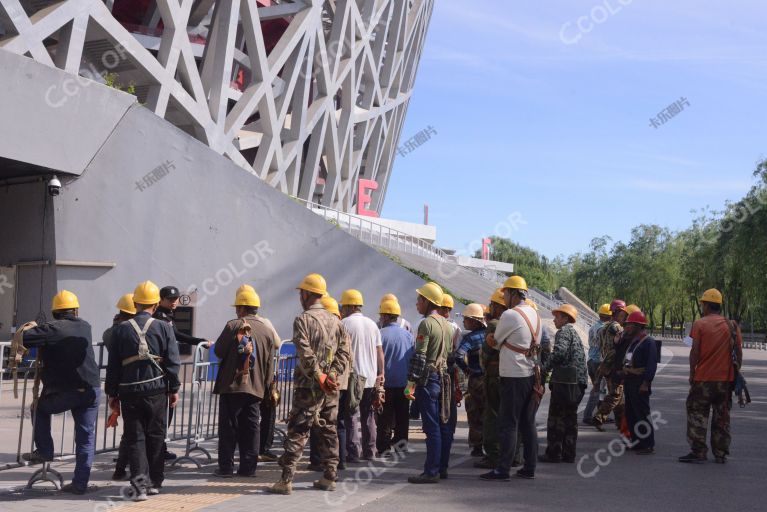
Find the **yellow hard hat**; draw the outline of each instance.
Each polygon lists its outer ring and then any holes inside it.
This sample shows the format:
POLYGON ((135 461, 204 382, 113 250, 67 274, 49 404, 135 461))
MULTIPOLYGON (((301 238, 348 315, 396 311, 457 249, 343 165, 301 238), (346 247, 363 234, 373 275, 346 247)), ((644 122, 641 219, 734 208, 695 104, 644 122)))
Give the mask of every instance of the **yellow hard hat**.
POLYGON ((471 303, 465 307, 462 313, 462 317, 471 318, 480 322, 484 324, 484 313, 483 306, 477 303, 471 303))
POLYGON ((630 304, 625 308, 625 312, 629 315, 634 312, 641 311, 641 308, 634 304, 630 304))
POLYGON ((578 312, 576 308, 569 304, 563 304, 560 306, 552 310, 552 314, 557 312, 565 314, 569 316, 574 323, 576 321, 578 316, 578 312))
POLYGON ((700 299, 699 298, 700 302, 707 302, 719 304, 722 304, 723 300, 722 293, 718 290, 713 288, 705 291, 700 299))
POLYGON ((260 298, 252 287, 248 285, 243 285, 238 289, 233 306, 242 306, 261 307, 260 298))
POLYGON ((490 299, 490 302, 494 302, 503 306, 506 307, 506 304, 503 291, 503 288, 497 288, 493 294, 490 299))
POLYGON ((139 284, 135 289, 133 299, 134 303, 145 305, 152 305, 160 302, 160 294, 158 286, 154 283, 150 281, 146 281, 139 284))
POLYGON ((444 293, 442 289, 438 284, 431 282, 425 284, 420 288, 416 290, 416 292, 430 302, 437 306, 441 306, 443 299, 444 293))
POLYGON ((525 298, 525 303, 534 309, 534 310, 538 311, 538 306, 532 299, 528 298, 526 300, 525 298))
POLYGON ((606 303, 601 305, 597 313, 601 316, 611 316, 612 314, 609 303, 606 303))
POLYGON ((246 291, 251 291, 255 293, 255 288, 252 286, 247 284, 243 284, 236 290, 236 294, 240 294, 238 293, 248 290, 246 291))
POLYGON ((448 294, 444 293, 443 292, 443 297, 441 305, 442 307, 451 308, 451 310, 454 306, 454 301, 452 296, 448 294))
POLYGON ((73 293, 66 290, 62 290, 53 297, 52 302, 51 311, 74 309, 80 308, 77 296, 73 293))
POLYGON ((397 302, 398 302, 398 298, 393 294, 391 293, 387 293, 382 297, 380 302, 383 303, 384 301, 388 301, 391 300, 397 302))
POLYGON ((302 281, 298 286, 297 289, 299 289, 322 295, 327 294, 327 287, 326 282, 323 276, 317 273, 313 273, 304 277, 302 281))
POLYGON ((320 299, 322 306, 329 312, 339 317, 340 319, 340 314, 339 307, 337 302, 332 296, 326 295, 320 299))
POLYGON ((345 306, 363 306, 364 304, 363 297, 360 291, 353 289, 347 289, 342 293, 340 305, 345 306))
POLYGON ((520 276, 510 276, 505 282, 502 288, 505 289, 507 288, 512 289, 518 289, 526 291, 528 290, 527 284, 524 278, 520 276))
POLYGON ((135 315, 136 311, 132 293, 128 293, 120 297, 116 306, 122 312, 135 315))
POLYGON ((401 313, 401 308, 398 302, 391 300, 387 300, 380 303, 379 314, 387 314, 399 316, 401 313))

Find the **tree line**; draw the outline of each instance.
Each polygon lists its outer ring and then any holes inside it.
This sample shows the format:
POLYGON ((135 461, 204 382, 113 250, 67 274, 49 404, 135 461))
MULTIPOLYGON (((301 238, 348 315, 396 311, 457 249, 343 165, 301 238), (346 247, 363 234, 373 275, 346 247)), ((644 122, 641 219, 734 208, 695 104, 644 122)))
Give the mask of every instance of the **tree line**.
POLYGON ((698 298, 704 289, 715 287, 724 293, 724 313, 731 318, 751 325, 758 330, 767 329, 767 158, 758 163, 753 174, 756 182, 745 196, 736 202, 728 202, 723 210, 715 211, 708 208, 695 212, 696 217, 687 229, 676 231, 657 225, 642 224, 633 228, 629 240, 614 242, 608 235, 592 239, 588 251, 550 259, 533 250, 503 238, 493 237, 491 259, 513 263, 517 272, 525 277, 532 286, 553 294, 561 285, 567 287, 593 308, 616 297, 623 298, 640 306, 655 327, 680 326, 699 317, 701 313, 698 298))

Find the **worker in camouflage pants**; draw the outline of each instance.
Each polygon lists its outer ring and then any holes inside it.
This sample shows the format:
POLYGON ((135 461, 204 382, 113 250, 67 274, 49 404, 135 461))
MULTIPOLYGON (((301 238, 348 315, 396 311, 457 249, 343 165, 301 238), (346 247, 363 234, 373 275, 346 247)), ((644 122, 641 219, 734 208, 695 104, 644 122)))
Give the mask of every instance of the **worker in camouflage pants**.
POLYGON ((723 296, 718 289, 710 289, 705 291, 700 299, 703 312, 702 317, 694 322, 691 331, 692 345, 690 353, 690 389, 687 400, 687 437, 691 449, 690 453, 679 458, 680 463, 704 463, 707 459, 706 437, 709 420, 709 410, 711 410, 711 450, 717 463, 726 464, 731 440, 730 429, 730 414, 733 387, 736 371, 742 364, 742 335, 739 326, 722 315, 723 296))
POLYGON ((709 421, 709 408, 711 411, 711 448, 715 457, 725 458, 729 454, 730 438, 730 415, 732 382, 706 382, 704 383, 695 383, 691 388, 686 402, 687 412, 687 437, 693 453, 705 455, 707 451, 706 439, 709 421))
POLYGON ((500 384, 499 369, 499 351, 488 344, 487 339, 492 336, 503 312, 507 309, 501 288, 495 291, 490 299, 489 310, 485 339, 480 351, 480 360, 483 373, 483 387, 484 408, 482 422, 482 438, 485 457, 474 463, 474 467, 484 469, 495 469, 498 460, 500 448, 498 436, 498 410, 500 402, 499 388, 500 384))
POLYGON ((480 352, 485 339, 486 325, 484 317, 484 311, 481 305, 476 303, 467 305, 462 314, 465 329, 469 332, 463 336, 459 345, 454 354, 454 362, 464 373, 468 378, 467 392, 465 402, 469 428, 469 444, 472 449, 471 456, 483 457, 483 428, 482 421, 484 406, 484 384, 483 371, 480 360, 480 352))
POLYGON ((280 480, 267 490, 272 493, 286 495, 292 493, 292 483, 296 467, 313 427, 317 436, 316 446, 324 469, 324 476, 313 484, 315 488, 327 491, 335 491, 339 458, 338 438, 336 426, 339 396, 339 376, 344 376, 349 359, 348 339, 339 318, 324 308, 320 299, 327 294, 327 284, 320 274, 308 274, 299 285, 300 301, 304 311, 294 322, 292 339, 298 360, 294 376, 293 402, 288 422, 284 445, 285 452, 278 460, 282 473, 280 480))
POLYGON ((321 460, 327 464, 325 471, 325 478, 332 481, 336 480, 336 469, 339 461, 338 442, 336 427, 338 408, 338 393, 323 396, 323 391, 306 388, 298 388, 294 391, 292 408, 288 418, 287 430, 291 435, 286 438, 284 443, 285 453, 280 459, 280 464, 283 468, 283 480, 292 481, 297 463, 300 458, 312 427, 317 426, 316 433, 319 437, 317 448, 321 460))

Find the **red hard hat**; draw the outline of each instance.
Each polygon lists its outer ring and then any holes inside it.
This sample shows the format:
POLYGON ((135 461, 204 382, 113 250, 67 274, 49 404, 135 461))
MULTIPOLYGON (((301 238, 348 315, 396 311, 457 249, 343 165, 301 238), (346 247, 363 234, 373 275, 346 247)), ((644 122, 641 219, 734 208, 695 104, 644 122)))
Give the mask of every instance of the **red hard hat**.
POLYGON ((630 323, 637 324, 645 326, 647 325, 647 321, 646 317, 643 312, 639 311, 635 311, 629 315, 625 323, 630 323))
POLYGON ((611 312, 614 313, 618 311, 625 311, 626 307, 626 304, 624 300, 616 299, 611 302, 610 307, 611 312))

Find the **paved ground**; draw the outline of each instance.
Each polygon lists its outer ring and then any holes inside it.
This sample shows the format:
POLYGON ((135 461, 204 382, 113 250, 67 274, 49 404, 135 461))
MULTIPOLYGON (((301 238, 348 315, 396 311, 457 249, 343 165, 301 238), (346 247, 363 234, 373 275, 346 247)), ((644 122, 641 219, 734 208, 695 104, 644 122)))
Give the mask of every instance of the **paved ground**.
MULTIPOLYGON (((535 481, 515 480, 505 483, 480 482, 467 454, 465 422, 460 423, 449 480, 433 486, 413 486, 404 482, 408 475, 417 473, 423 460, 423 443, 419 440, 413 443, 418 452, 388 467, 378 462, 344 471, 338 492, 324 493, 310 489, 314 473, 300 472, 292 497, 266 495, 263 490, 279 477, 275 464, 260 465, 258 478, 251 480, 216 480, 209 476, 215 466, 209 464, 198 470, 190 466, 169 472, 162 495, 140 504, 124 502, 120 496, 120 486, 108 481, 111 456, 101 456, 94 473, 95 490, 84 497, 71 498, 44 491, 13 492, 0 495, 0 511, 54 510, 59 511, 100 511, 119 506, 127 511, 250 511, 255 507, 280 510, 309 510, 316 509, 390 511, 483 509, 488 510, 621 510, 762 510, 757 501, 763 483, 767 446, 762 436, 767 423, 767 353, 747 349, 745 370, 754 401, 748 408, 733 411, 733 443, 729 463, 723 466, 714 464, 690 466, 675 462, 678 456, 686 453, 684 403, 686 396, 687 348, 670 343, 664 355, 665 366, 656 379, 652 405, 665 423, 659 428, 655 455, 642 457, 629 453, 614 457, 602 451, 602 461, 608 463, 595 473, 594 455, 617 437, 613 430, 601 434, 586 426, 579 433, 578 457, 589 455, 579 468, 572 464, 539 465, 535 481)), ((31 468, 0 471, 0 487, 9 488, 23 484, 31 468)), ((71 473, 71 464, 57 463, 62 472, 71 473)), ((545 423, 545 402, 537 418, 545 423)), ((410 432, 422 439, 414 422, 410 432)), ((541 441, 545 445, 545 429, 540 429, 541 441)))

